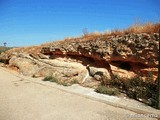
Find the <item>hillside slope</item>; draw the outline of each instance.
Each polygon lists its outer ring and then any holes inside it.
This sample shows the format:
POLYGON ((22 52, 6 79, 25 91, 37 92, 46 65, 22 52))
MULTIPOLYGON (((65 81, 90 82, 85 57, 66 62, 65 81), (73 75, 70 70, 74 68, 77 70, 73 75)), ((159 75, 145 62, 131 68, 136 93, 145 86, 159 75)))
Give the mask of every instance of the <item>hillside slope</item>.
MULTIPOLYGON (((19 48, 14 48, 4 53, 2 53, 0 57, 1 61, 8 61, 4 63, 9 63, 10 66, 14 66, 20 68, 20 66, 16 64, 13 64, 15 59, 13 57, 19 58, 23 57, 35 62, 35 60, 41 61, 43 63, 49 65, 55 61, 64 62, 67 64, 72 63, 76 64, 80 64, 84 67, 84 71, 89 70, 85 67, 88 66, 95 68, 102 68, 107 71, 107 76, 110 77, 114 73, 121 75, 125 77, 131 77, 136 74, 141 74, 144 78, 150 71, 154 76, 154 80, 156 79, 158 71, 158 37, 159 39, 158 29, 160 29, 160 24, 147 24, 143 26, 132 26, 125 30, 121 31, 113 31, 110 33, 96 33, 86 34, 83 36, 75 38, 70 38, 60 41, 56 41, 51 43, 47 43, 39 46, 35 46, 19 48)), ((33 71, 30 75, 39 74, 43 67, 38 64, 38 70, 33 71)), ((90 74, 90 78, 91 77, 95 76, 90 74)), ((58 74, 62 74, 61 70, 58 74)), ((57 64, 63 64, 62 62, 57 64)), ((23 73, 21 69, 19 70, 23 73)), ((43 73, 42 76, 46 74, 43 73)), ((55 70, 58 71, 58 69, 55 70)), ((23 64, 22 67, 23 69, 23 64)))
MULTIPOLYGON (((109 33, 95 33, 85 34, 81 37, 69 38, 59 41, 55 41, 50 43, 46 43, 38 46, 23 47, 19 48, 14 48, 0 54, 0 61, 5 64, 0 64, 7 67, 15 70, 22 74, 27 76, 38 77, 45 77, 45 81, 49 81, 56 82, 63 85, 71 85, 77 83, 83 86, 97 88, 101 85, 112 87, 116 87, 120 91, 124 93, 130 97, 148 104, 154 106, 156 103, 157 82, 158 72, 158 67, 159 35, 158 31, 160 28, 160 24, 148 24, 141 26, 133 26, 125 30, 121 31, 116 30, 109 33)), ((101 90, 108 89, 109 88, 100 87, 97 91, 101 90)))

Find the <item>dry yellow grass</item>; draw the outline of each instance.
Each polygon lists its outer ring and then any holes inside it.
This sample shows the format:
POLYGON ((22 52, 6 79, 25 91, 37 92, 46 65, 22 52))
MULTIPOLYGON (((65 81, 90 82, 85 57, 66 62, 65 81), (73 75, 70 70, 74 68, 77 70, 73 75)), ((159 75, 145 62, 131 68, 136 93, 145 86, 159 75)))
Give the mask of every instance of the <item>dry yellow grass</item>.
POLYGON ((155 24, 149 23, 147 23, 143 25, 136 24, 123 31, 125 33, 123 34, 132 33, 157 33, 160 28, 160 23, 155 24))
POLYGON ((148 33, 149 34, 154 33, 158 33, 158 32, 160 29, 160 23, 152 24, 154 23, 146 23, 144 24, 135 24, 126 29, 122 30, 118 30, 118 29, 113 30, 109 33, 105 33, 104 35, 123 35, 133 33, 148 33))
POLYGON ((149 34, 154 33, 158 33, 158 32, 160 29, 160 23, 152 24, 154 23, 146 23, 144 24, 135 24, 126 29, 121 30, 117 29, 113 30, 108 32, 108 31, 104 33, 95 32, 91 33, 83 34, 82 36, 78 37, 70 38, 66 38, 65 41, 83 41, 94 40, 98 38, 102 38, 115 35, 123 35, 133 33, 147 33, 149 34))
MULTIPOLYGON (((116 29, 111 31, 103 32, 105 33, 96 32, 88 33, 88 32, 82 35, 83 36, 75 37, 70 37, 66 38, 63 40, 56 41, 59 42, 62 44, 65 44, 67 42, 75 42, 88 41, 92 41, 97 39, 98 38, 106 38, 110 36, 117 35, 123 35, 133 33, 158 33, 158 31, 160 28, 160 23, 152 24, 154 23, 148 23, 144 24, 135 24, 126 29, 122 30, 116 29)), ((37 46, 38 51, 41 47, 49 46, 52 46, 53 42, 47 42, 43 44, 41 44, 38 48, 37 46)), ((30 47, 27 47, 27 49, 33 50, 31 49, 33 47, 34 49, 34 46, 33 45, 30 49, 30 47)), ((34 51, 36 51, 35 49, 34 51)))

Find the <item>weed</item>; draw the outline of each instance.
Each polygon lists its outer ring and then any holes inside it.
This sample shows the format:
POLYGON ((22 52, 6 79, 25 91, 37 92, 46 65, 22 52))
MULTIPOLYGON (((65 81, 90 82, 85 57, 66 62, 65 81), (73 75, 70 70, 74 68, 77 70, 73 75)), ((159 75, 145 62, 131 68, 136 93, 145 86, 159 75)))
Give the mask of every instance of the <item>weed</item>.
MULTIPOLYGON (((156 96, 157 84, 153 83, 152 80, 153 80, 151 76, 146 77, 146 78, 145 82, 140 76, 135 76, 135 77, 128 79, 129 85, 126 90, 127 95, 131 98, 138 99, 136 100, 143 99, 146 104, 147 102, 151 97, 151 99, 155 99, 156 102, 156 100, 154 96, 156 96)), ((152 104, 151 105, 152 107, 152 104)))
POLYGON ((47 76, 42 80, 45 81, 56 82, 57 84, 58 80, 54 77, 52 76, 47 76))
POLYGON ((143 32, 148 33, 154 33, 158 32, 159 27, 160 29, 160 24, 159 23, 155 24, 150 23, 147 23, 143 24, 135 24, 130 27, 122 32, 124 32, 124 34, 133 33, 145 33, 143 32))
MULTIPOLYGON (((142 101, 143 102, 149 105, 153 106, 157 103, 155 103, 156 99, 157 87, 157 83, 154 83, 153 80, 153 75, 152 73, 148 73, 146 78, 144 81, 140 75, 137 75, 131 78, 124 78, 119 76, 115 74, 113 74, 112 79, 107 79, 107 85, 104 84, 102 80, 102 82, 101 86, 98 87, 95 91, 100 93, 107 94, 111 95, 114 94, 113 89, 119 89, 119 91, 126 93, 127 96, 134 99, 139 100, 141 99, 142 101), (149 102, 149 99, 153 99, 151 100, 155 102, 149 102), (107 86, 109 87, 106 87, 107 86), (116 88, 113 88, 114 87, 116 88)), ((116 93, 116 90, 115 91, 116 93)))
POLYGON ((98 86, 95 90, 96 92, 104 94, 112 95, 116 95, 120 94, 119 90, 117 88, 113 88, 100 85, 101 86, 98 86))
POLYGON ((34 78, 36 78, 36 75, 34 74, 31 76, 34 78))
POLYGON ((142 79, 138 74, 137 76, 133 77, 127 80, 130 82, 130 87, 143 86, 143 82, 144 83, 142 79))
POLYGON ((110 86, 114 86, 120 88, 122 88, 123 84, 122 78, 116 74, 113 74, 112 77, 113 78, 109 80, 109 84, 110 86))
POLYGON ((71 81, 71 84, 78 84, 79 83, 78 80, 74 79, 71 81))
POLYGON ((54 82, 60 85, 67 86, 69 85, 65 82, 60 81, 56 78, 52 76, 46 76, 43 80, 43 81, 47 81, 54 82))
POLYGON ((65 86, 69 86, 69 84, 65 82, 58 82, 57 84, 65 86))

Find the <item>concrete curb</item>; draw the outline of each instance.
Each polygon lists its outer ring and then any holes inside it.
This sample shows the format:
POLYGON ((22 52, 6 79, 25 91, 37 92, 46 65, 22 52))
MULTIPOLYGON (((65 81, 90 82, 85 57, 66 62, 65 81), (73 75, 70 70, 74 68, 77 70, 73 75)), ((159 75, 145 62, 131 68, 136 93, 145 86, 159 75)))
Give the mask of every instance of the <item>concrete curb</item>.
POLYGON ((8 72, 21 79, 23 79, 31 82, 34 83, 38 84, 52 88, 55 88, 62 91, 73 94, 85 97, 86 98, 101 102, 112 106, 121 108, 132 111, 139 114, 154 114, 159 116, 160 118, 160 110, 155 109, 151 107, 139 102, 132 99, 124 98, 119 98, 115 96, 113 96, 105 95, 94 92, 94 89, 88 88, 83 87, 77 84, 75 84, 71 86, 67 86, 67 87, 60 85, 58 85, 55 83, 47 81, 42 81, 42 78, 34 78, 21 75, 17 73, 14 73, 7 69, 0 67, 4 70, 8 72))
POLYGON ((94 89, 89 88, 85 88, 77 84, 72 85, 72 86, 67 87, 60 85, 55 84, 57 83, 53 83, 46 81, 48 82, 40 81, 32 81, 32 82, 47 86, 49 86, 65 92, 77 95, 82 96, 86 98, 94 100, 100 102, 117 107, 132 111, 139 114, 155 114, 159 116, 160 116, 160 110, 155 110, 157 109, 152 108, 149 106, 147 106, 144 104, 134 100, 125 98, 126 99, 119 98, 115 96, 113 96, 105 95, 94 92, 94 89))

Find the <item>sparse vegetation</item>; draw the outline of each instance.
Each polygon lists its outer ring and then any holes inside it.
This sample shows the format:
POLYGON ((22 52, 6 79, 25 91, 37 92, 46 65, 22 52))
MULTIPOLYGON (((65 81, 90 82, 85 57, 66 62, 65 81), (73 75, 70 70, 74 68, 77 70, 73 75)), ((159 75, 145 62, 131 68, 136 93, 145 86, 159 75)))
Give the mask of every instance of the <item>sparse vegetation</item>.
POLYGON ((71 84, 78 84, 79 83, 78 80, 74 79, 71 81, 71 84))
POLYGON ((36 75, 34 74, 31 76, 34 78, 36 78, 36 75))
POLYGON ((65 82, 59 81, 55 83, 57 83, 57 84, 65 86, 69 86, 69 84, 65 82))
POLYGON ((47 76, 42 80, 45 81, 56 82, 57 84, 58 80, 54 77, 52 76, 47 76))
MULTIPOLYGON (((0 56, 1 54, 1 53, 5 52, 13 47, 10 47, 0 46, 0 56)), ((9 59, 8 61, 5 57, 1 57, 0 62, 5 63, 3 64, 8 64, 9 63, 9 59)))
POLYGON ((107 36, 107 34, 110 35, 123 35, 133 33, 131 34, 135 33, 137 34, 138 33, 150 33, 148 34, 153 33, 158 33, 158 31, 160 28, 160 23, 152 24, 154 23, 147 23, 143 24, 137 23, 135 24, 134 24, 128 28, 123 30, 117 30, 119 29, 114 30, 109 33, 106 33, 107 36))
POLYGON ((0 46, 0 55, 3 51, 4 52, 8 50, 12 48, 10 47, 8 47, 0 46))
POLYGON ((113 95, 119 95, 120 93, 118 89, 116 88, 107 87, 102 85, 99 85, 95 90, 96 92, 104 94, 113 95))
POLYGON ((122 32, 125 34, 132 33, 157 33, 160 28, 160 24, 159 23, 155 24, 150 23, 146 23, 144 24, 135 24, 130 27, 122 32))
POLYGON ((66 86, 70 85, 65 82, 60 81, 56 78, 52 76, 46 76, 43 80, 43 81, 47 81, 54 82, 60 85, 66 86))
POLYGON ((98 86, 98 87, 95 91, 100 93, 112 95, 116 94, 117 92, 117 89, 121 92, 125 93, 128 97, 135 99, 139 101, 141 101, 147 104, 152 106, 156 105, 156 100, 157 84, 153 82, 153 77, 152 73, 149 72, 146 77, 144 81, 140 75, 135 76, 131 78, 124 78, 119 76, 115 74, 114 73, 112 79, 108 80, 107 85, 103 85, 105 84, 103 82, 101 86, 98 86), (150 101, 151 99, 152 101, 152 102, 150 101), (111 92, 114 91, 113 93, 111 92), (115 91, 116 93, 114 93, 115 91), (116 89, 113 89, 114 88, 116 89))
POLYGON ((96 32, 92 32, 90 33, 86 30, 88 29, 83 29, 82 34, 83 32, 83 35, 79 37, 69 38, 67 38, 63 41, 75 41, 73 42, 78 41, 87 41, 94 40, 98 38, 107 38, 109 36, 123 35, 130 34, 147 33, 149 34, 154 33, 158 33, 158 31, 160 28, 160 23, 154 23, 156 24, 151 23, 147 23, 141 24, 142 23, 137 23, 135 24, 134 24, 128 28, 126 29, 118 29, 112 30, 108 32, 109 31, 102 33, 96 32))

